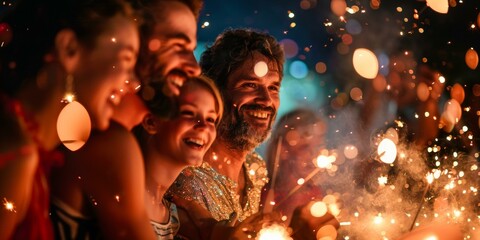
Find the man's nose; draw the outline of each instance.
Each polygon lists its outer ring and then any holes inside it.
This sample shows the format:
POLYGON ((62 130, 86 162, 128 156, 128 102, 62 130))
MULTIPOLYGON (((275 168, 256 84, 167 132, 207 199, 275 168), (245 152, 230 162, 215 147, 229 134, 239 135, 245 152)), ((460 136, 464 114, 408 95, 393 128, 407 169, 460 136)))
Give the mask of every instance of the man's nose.
POLYGON ((272 106, 273 102, 273 100, 271 94, 266 86, 262 86, 257 88, 257 95, 255 99, 255 103, 266 106, 272 106))
POLYGON ((199 76, 201 73, 201 69, 193 53, 190 53, 185 62, 184 69, 189 76, 199 76))

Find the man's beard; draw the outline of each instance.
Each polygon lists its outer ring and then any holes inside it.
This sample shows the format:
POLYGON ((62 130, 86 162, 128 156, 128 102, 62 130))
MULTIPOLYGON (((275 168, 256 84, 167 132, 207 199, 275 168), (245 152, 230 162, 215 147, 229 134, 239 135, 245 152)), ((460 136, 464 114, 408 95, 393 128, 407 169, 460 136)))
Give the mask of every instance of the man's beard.
POLYGON ((249 151, 254 149, 267 139, 270 136, 272 124, 275 118, 276 110, 270 107, 265 108, 259 105, 246 105, 239 109, 230 106, 227 110, 227 113, 222 120, 217 129, 217 137, 223 140, 230 148, 243 151, 249 151), (244 120, 243 116, 239 113, 248 110, 263 110, 270 111, 270 119, 267 127, 259 129, 255 126, 244 120))

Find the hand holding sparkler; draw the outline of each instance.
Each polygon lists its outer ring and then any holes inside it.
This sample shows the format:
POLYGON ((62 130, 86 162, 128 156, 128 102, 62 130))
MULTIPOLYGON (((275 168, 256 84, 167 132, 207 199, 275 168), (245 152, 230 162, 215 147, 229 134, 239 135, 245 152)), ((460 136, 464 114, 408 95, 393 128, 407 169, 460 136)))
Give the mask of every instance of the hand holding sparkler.
POLYGON ((327 211, 326 205, 324 211, 315 211, 311 208, 317 204, 312 202, 306 205, 297 207, 294 212, 292 218, 290 226, 293 231, 292 237, 295 239, 303 239, 307 240, 312 239, 319 239, 328 236, 335 240, 337 234, 336 229, 338 229, 340 225, 338 221, 333 214, 327 211))

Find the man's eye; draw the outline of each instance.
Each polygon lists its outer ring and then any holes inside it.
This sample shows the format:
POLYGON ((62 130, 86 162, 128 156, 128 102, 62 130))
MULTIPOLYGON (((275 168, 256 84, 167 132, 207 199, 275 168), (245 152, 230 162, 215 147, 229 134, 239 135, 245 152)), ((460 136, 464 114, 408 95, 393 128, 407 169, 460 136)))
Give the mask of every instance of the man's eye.
POLYGON ((243 87, 250 88, 256 88, 256 84, 254 83, 246 83, 242 85, 243 87))
POLYGON ((268 88, 270 89, 270 90, 275 92, 279 92, 279 87, 275 86, 272 86, 268 88))

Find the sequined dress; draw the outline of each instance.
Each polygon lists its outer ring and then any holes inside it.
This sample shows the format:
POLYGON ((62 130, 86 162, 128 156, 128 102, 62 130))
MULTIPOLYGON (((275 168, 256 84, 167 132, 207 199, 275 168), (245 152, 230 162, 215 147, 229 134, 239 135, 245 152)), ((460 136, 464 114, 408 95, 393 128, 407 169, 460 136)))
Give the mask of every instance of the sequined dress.
POLYGON ((242 221, 253 214, 257 213, 259 209, 262 188, 268 182, 266 166, 264 161, 257 153, 252 153, 247 155, 246 161, 243 166, 247 176, 246 183, 246 204, 242 207, 240 202, 240 198, 236 191, 237 187, 237 183, 223 175, 219 173, 206 162, 199 167, 191 167, 187 168, 182 172, 168 191, 168 195, 173 195, 191 201, 195 201, 209 211, 217 221, 229 219, 231 213, 236 212, 238 217, 238 221, 242 221))

